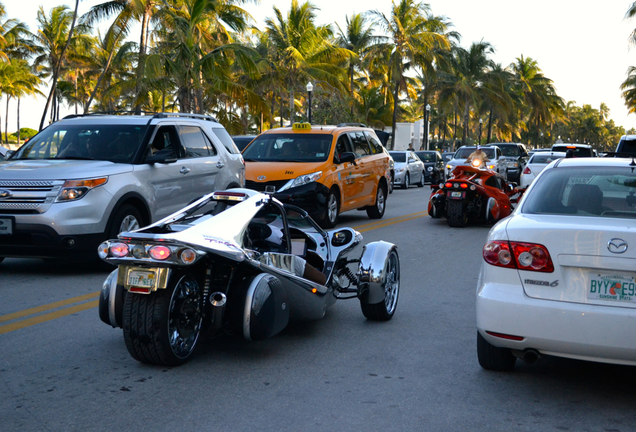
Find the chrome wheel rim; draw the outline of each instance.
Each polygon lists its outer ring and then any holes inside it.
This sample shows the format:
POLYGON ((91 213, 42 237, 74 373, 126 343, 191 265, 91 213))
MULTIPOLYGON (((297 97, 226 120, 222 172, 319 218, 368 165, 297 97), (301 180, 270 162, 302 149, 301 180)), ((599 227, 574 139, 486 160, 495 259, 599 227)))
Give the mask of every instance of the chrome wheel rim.
POLYGON ((135 217, 131 215, 127 215, 122 221, 119 228, 119 232, 127 232, 135 230, 139 228, 140 228, 140 226, 139 222, 135 217))
POLYGON ((383 188, 379 186, 378 188, 376 204, 376 208, 381 215, 384 211, 385 205, 385 197, 383 188))
POLYGON ((397 254, 393 251, 388 258, 385 289, 385 303, 386 309, 389 314, 393 314, 397 304, 399 289, 399 281, 400 277, 399 272, 399 267, 397 254))
POLYGON ((409 188, 410 184, 409 179, 409 175, 407 174, 405 178, 404 185, 405 183, 405 188, 409 188))
POLYGON ((330 194, 329 197, 327 208, 328 214, 328 218, 331 223, 334 223, 337 217, 338 213, 338 209, 337 200, 334 194, 330 194))
POLYGON ((190 276, 184 276, 179 280, 170 300, 168 326, 169 344, 174 355, 180 358, 185 358, 193 351, 199 336, 202 323, 202 317, 200 301, 200 288, 195 279, 190 276))

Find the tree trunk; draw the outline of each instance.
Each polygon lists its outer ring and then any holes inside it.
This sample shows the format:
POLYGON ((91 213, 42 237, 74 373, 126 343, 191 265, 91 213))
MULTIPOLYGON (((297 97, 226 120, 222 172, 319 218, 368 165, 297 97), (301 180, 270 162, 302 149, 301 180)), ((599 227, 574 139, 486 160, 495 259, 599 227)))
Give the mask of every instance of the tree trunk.
POLYGON ((492 108, 489 113, 488 133, 486 144, 490 143, 492 138, 492 129, 493 115, 492 108))
POLYGON ((353 91, 354 81, 354 76, 353 78, 354 71, 354 67, 353 63, 350 63, 350 96, 351 100, 350 105, 350 112, 353 116, 354 96, 353 98, 354 89, 353 91))
POLYGON ((8 120, 9 106, 10 96, 7 96, 5 114, 5 144, 8 144, 8 120))
POLYGON ((464 119, 463 128, 464 126, 462 141, 462 145, 467 145, 468 129, 469 125, 469 121, 470 107, 467 101, 464 110, 464 119))
POLYGON ((453 141, 452 150, 454 151, 456 150, 457 130, 457 103, 455 103, 454 112, 454 122, 453 141))
POLYGON ((290 91, 290 109, 289 113, 290 113, 289 118, 290 126, 294 121, 295 112, 294 99, 294 91, 293 86, 290 91))
MULTIPOLYGON (((110 51, 109 56, 107 60, 107 63, 101 73, 93 90, 90 95, 89 99, 84 107, 84 114, 87 113, 94 98, 99 88, 102 81, 110 66, 118 42, 123 32, 120 32, 116 39, 113 41, 113 45, 110 51)), ((77 80, 75 80, 76 96, 77 99, 77 80)), ((76 115, 77 113, 77 107, 76 109, 76 115)))
POLYGON ((279 113, 280 123, 280 127, 283 127, 283 96, 281 92, 280 99, 280 109, 279 113))
POLYGON ((395 86, 394 95, 393 113, 392 122, 391 145, 390 149, 392 150, 395 149, 395 138, 397 119, 398 100, 399 88, 399 81, 398 81, 395 86))
POLYGON ((51 91, 50 91, 40 123, 39 130, 43 129, 44 120, 45 120, 48 109, 51 102, 54 94, 56 90, 57 81, 65 53, 71 41, 75 25, 78 12, 79 0, 76 0, 72 24, 69 33, 66 43, 61 52, 57 63, 54 68, 53 75, 53 79, 51 91))
POLYGON ((145 72, 146 47, 149 19, 150 21, 150 11, 152 7, 152 0, 146 0, 146 6, 141 20, 142 28, 141 26, 140 44, 138 58, 138 63, 136 73, 136 79, 134 99, 135 100, 134 107, 135 113, 140 114, 141 110, 141 102, 140 95, 142 87, 141 83, 145 72))
POLYGON ((18 147, 20 144, 21 137, 20 132, 20 97, 18 97, 17 100, 17 141, 18 147))

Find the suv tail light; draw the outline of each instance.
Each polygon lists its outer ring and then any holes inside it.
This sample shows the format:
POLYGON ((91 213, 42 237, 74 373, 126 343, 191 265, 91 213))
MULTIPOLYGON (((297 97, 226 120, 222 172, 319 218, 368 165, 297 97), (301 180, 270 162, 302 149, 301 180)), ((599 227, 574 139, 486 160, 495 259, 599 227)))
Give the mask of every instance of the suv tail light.
POLYGON ((546 272, 550 273, 554 271, 554 267, 549 253, 546 247, 539 244, 509 241, 490 241, 483 247, 483 256, 485 261, 491 265, 522 270, 542 272, 546 272))

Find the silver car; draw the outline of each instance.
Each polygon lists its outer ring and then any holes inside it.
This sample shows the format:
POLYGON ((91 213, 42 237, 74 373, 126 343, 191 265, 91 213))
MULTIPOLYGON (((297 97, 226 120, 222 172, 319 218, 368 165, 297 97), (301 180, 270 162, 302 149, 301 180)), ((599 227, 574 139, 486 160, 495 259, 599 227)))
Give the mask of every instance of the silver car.
POLYGON ((389 153, 394 161, 394 185, 399 185, 406 190, 412 184, 416 184, 420 187, 423 187, 425 182, 425 165, 414 152, 408 150, 406 151, 390 151, 389 153))
POLYGON ((245 169, 243 159, 226 130, 211 117, 186 114, 157 114, 150 116, 122 116, 100 115, 71 116, 49 126, 16 151, 9 161, 0 162, 0 261, 5 257, 62 258, 97 257, 97 247, 105 238, 115 238, 120 231, 129 231, 161 219, 200 197, 216 190, 245 186, 245 169))

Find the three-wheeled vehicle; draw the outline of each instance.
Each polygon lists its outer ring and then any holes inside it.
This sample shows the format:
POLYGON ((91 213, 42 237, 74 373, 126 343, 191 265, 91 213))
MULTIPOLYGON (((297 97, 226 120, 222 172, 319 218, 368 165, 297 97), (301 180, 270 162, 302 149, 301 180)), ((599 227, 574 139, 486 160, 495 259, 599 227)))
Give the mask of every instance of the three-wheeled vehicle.
POLYGON ((373 320, 391 320, 397 307, 400 278, 400 266, 396 245, 379 240, 361 247, 362 235, 351 228, 340 228, 325 232, 300 208, 282 203, 270 194, 246 189, 232 189, 209 194, 162 220, 132 232, 123 232, 115 239, 104 242, 97 251, 105 261, 119 267, 105 279, 99 300, 99 315, 103 322, 122 329, 126 345, 131 355, 141 362, 164 365, 178 365, 188 361, 202 337, 224 331, 251 340, 268 338, 282 331, 290 320, 318 320, 339 299, 358 298, 364 317, 373 320))

